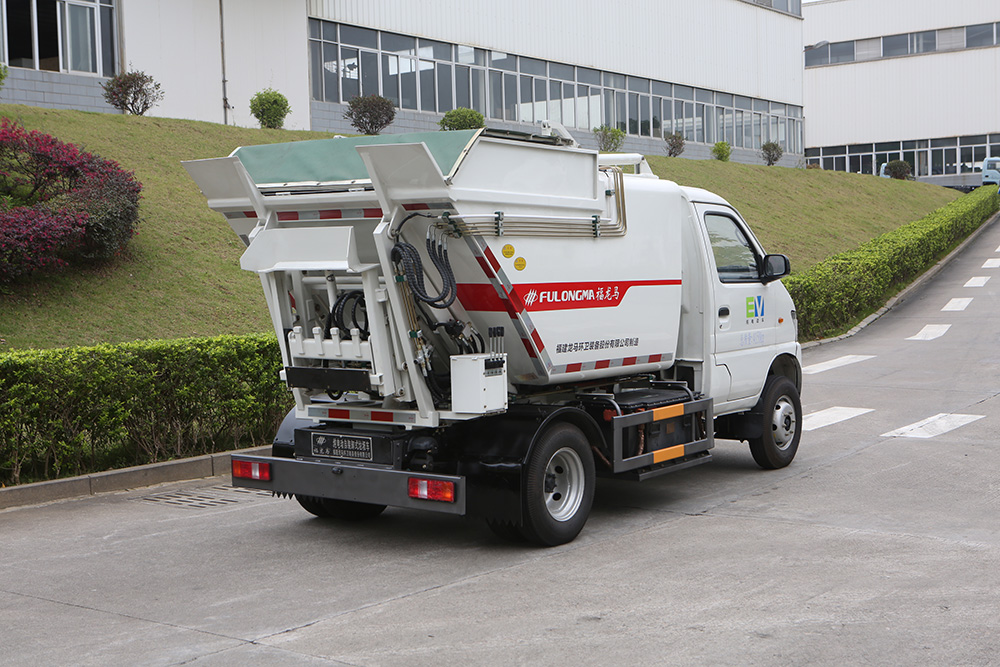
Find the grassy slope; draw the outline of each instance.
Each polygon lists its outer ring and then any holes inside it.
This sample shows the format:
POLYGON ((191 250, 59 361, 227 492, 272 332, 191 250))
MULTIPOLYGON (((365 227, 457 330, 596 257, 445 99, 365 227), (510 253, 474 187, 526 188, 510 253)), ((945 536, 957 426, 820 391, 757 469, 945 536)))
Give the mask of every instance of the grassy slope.
MULTIPOLYGON (((106 267, 42 277, 23 285, 0 288, 0 349, 79 345, 140 339, 270 331, 270 326, 257 278, 237 267, 242 247, 221 216, 209 210, 200 192, 180 165, 180 160, 224 156, 238 146, 331 136, 327 134, 235 128, 200 122, 49 110, 16 105, 0 105, 0 114, 21 120, 27 128, 42 130, 118 162, 135 173, 144 186, 143 221, 126 257, 106 267)), ((743 212, 770 251, 788 253, 799 270, 890 229, 913 220, 955 198, 954 192, 928 186, 853 175, 668 158, 651 158, 651 165, 663 177, 718 192, 743 212)))
POLYGON ((793 272, 801 271, 836 253, 851 249, 876 236, 918 219, 960 196, 959 192, 921 183, 900 181, 856 174, 691 160, 663 157, 649 157, 650 165, 661 178, 668 178, 681 184, 701 187, 722 195, 744 216, 767 251, 787 254, 791 258, 793 272))

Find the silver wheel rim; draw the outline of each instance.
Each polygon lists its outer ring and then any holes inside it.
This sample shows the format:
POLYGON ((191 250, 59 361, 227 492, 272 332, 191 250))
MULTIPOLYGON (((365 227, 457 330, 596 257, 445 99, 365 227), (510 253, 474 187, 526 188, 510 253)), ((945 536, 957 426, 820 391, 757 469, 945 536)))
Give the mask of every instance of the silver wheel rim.
POLYGON ((563 447, 553 454, 546 466, 543 491, 546 509, 554 520, 562 522, 572 519, 577 512, 583 500, 585 480, 584 466, 576 451, 567 447, 563 447))
POLYGON ((781 396, 776 403, 774 409, 772 423, 772 428, 773 440, 778 449, 783 450, 789 446, 796 432, 797 424, 794 406, 791 401, 787 396, 781 396))

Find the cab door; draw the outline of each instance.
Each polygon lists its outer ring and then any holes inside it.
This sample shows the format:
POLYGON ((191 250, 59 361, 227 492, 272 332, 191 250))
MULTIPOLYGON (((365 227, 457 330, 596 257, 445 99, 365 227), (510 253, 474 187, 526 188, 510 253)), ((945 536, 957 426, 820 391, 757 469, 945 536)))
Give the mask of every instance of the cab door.
POLYGON ((715 396, 717 400, 732 401, 756 396, 761 390, 774 354, 777 320, 777 300, 772 297, 777 282, 766 283, 761 277, 764 253, 745 223, 733 209, 719 205, 697 205, 710 248, 712 289, 714 296, 714 348, 717 370, 724 376, 728 373, 732 380, 727 396, 715 396))

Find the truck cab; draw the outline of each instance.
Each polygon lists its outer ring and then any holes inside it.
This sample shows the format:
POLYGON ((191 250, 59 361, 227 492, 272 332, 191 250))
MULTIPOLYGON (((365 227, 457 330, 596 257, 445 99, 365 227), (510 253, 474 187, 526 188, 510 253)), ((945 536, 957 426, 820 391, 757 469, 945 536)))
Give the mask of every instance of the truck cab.
POLYGON ((736 209, 718 195, 658 178, 640 155, 600 155, 581 147, 557 125, 532 134, 479 130, 349 138, 243 148, 228 157, 184 163, 210 202, 247 246, 240 265, 260 277, 295 405, 276 435, 271 456, 233 456, 233 484, 294 497, 309 513, 346 521, 372 518, 391 506, 483 517, 498 535, 549 546, 573 540, 587 522, 597 475, 641 481, 710 461, 716 437, 746 441, 759 467, 778 469, 792 463, 801 436, 801 357, 794 305, 779 279, 791 270, 787 256, 766 253, 736 209))
POLYGON ((982 185, 1000 185, 1000 157, 988 157, 984 159, 982 166, 982 185))

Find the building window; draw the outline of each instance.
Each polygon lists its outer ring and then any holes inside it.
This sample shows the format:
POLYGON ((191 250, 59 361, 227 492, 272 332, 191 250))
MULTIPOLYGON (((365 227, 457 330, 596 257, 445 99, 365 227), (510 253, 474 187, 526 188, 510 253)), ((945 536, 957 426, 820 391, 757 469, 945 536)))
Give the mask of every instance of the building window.
POLYGON ((936 50, 936 31, 932 30, 922 32, 910 33, 909 37, 910 53, 913 54, 932 52, 936 50))
POLYGON ((4 38, 0 42, 6 49, 2 56, 9 66, 40 70, 95 74, 102 76, 113 76, 117 71, 117 33, 114 0, 4 0, 4 12, 0 13, 0 27, 4 38))
POLYGON ((736 147, 759 149, 763 140, 781 140, 788 152, 801 152, 801 119, 801 107, 730 94, 483 49, 313 19, 309 19, 310 85, 313 100, 342 104, 357 95, 381 94, 402 109, 441 113, 457 107, 473 108, 491 120, 531 123, 547 120, 588 131, 601 125, 615 127, 632 136, 658 138, 679 131, 688 141, 710 144, 724 139, 736 147))
POLYGON ((847 41, 830 44, 829 48, 830 52, 830 63, 834 63, 853 62, 855 58, 855 45, 853 41, 847 41))
POLYGON ((896 35, 888 36, 882 38, 882 56, 887 57, 905 55, 909 54, 909 34, 896 35))
POLYGON ((994 45, 994 23, 969 26, 965 28, 966 36, 966 47, 969 48, 981 47, 994 45))

